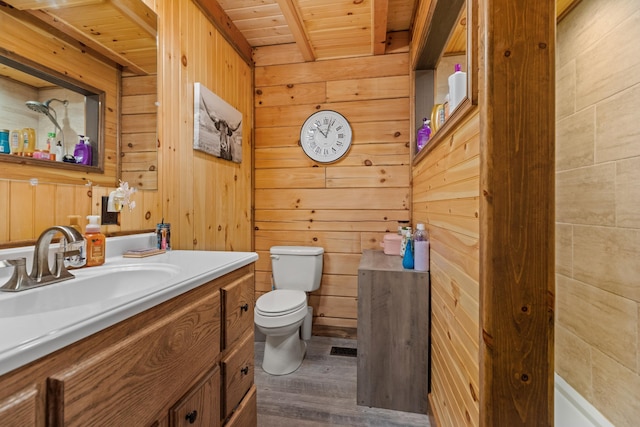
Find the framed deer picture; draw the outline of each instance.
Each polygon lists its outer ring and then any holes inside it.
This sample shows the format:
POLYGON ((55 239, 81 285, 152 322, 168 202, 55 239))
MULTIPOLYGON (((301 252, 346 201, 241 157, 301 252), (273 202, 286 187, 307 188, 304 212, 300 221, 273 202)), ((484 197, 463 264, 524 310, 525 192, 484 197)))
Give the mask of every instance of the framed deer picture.
POLYGON ((203 151, 208 154, 238 163, 242 162, 242 113, 233 107, 200 83, 194 83, 194 141, 193 146, 195 150, 203 151))

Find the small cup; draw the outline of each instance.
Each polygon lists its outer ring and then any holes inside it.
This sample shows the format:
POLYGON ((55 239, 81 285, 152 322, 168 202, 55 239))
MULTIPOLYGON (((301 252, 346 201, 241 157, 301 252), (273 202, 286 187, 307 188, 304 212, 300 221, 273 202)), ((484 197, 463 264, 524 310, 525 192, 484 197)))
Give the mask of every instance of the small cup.
POLYGON ((156 228, 157 242, 157 249, 171 250, 170 242, 171 234, 171 227, 169 223, 158 223, 156 228))

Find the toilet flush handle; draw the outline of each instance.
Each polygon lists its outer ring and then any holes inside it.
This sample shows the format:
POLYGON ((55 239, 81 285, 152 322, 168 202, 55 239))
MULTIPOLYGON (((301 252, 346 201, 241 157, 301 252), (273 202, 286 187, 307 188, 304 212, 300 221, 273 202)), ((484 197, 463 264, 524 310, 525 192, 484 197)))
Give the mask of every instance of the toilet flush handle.
POLYGON ((279 260, 280 256, 279 258, 279 255, 272 255, 274 254, 270 255, 270 258, 274 260, 279 260))

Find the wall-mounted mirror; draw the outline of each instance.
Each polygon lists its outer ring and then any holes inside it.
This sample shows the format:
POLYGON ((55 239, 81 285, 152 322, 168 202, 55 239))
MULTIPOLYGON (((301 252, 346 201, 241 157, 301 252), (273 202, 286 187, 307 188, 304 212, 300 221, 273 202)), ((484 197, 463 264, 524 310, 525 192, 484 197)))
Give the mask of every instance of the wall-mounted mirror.
POLYGON ((77 81, 7 52, 0 52, 0 129, 8 141, 9 153, 6 148, 0 150, 0 161, 76 170, 84 170, 103 173, 104 156, 103 143, 104 100, 105 93, 82 82, 77 81))
POLYGON ((61 2, 56 0, 29 1, 21 0, 0 0, 0 19, 4 26, 0 34, 0 56, 5 58, 0 65, 5 70, 19 70, 44 81, 35 83, 0 72, 0 91, 7 81, 17 82, 23 92, 17 97, 5 96, 6 92, 0 92, 0 100, 10 99, 10 107, 0 106, 0 129, 14 130, 30 128, 36 133, 37 145, 33 148, 39 158, 0 154, 0 164, 4 164, 0 178, 12 180, 37 179, 42 183, 114 186, 126 174, 132 185, 146 189, 157 189, 157 161, 151 160, 157 150, 155 126, 157 93, 145 82, 145 94, 140 94, 141 84, 133 91, 125 92, 124 78, 131 76, 155 79, 157 68, 157 15, 146 3, 154 4, 149 0, 79 0, 61 2), (61 142, 64 134, 64 155, 73 155, 82 135, 89 138, 92 155, 91 163, 85 165, 46 160, 47 135, 53 131, 61 142), (141 134, 145 137, 123 142, 123 135, 141 134), (143 122, 144 128, 131 124, 143 122), (29 100, 32 108, 23 108, 29 100), (96 109, 98 120, 92 120, 96 109))

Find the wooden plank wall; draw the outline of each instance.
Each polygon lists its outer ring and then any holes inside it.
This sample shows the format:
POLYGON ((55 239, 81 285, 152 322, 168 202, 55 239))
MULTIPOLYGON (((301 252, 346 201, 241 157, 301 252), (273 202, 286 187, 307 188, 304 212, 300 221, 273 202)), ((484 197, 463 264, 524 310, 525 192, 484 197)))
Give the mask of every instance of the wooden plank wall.
POLYGON ((144 76, 128 75, 122 77, 122 107, 120 153, 120 175, 122 180, 141 190, 158 190, 157 135, 157 74, 144 76))
MULTIPOLYGON (((82 229, 87 222, 86 215, 101 215, 101 196, 106 196, 116 188, 111 187, 45 183, 31 185, 28 181, 0 179, 0 200, 6 200, 10 202, 0 204, 0 237, 0 246, 8 246, 31 245, 43 230, 52 225, 69 224, 69 215, 79 215, 82 229)), ((120 215, 120 225, 103 226, 103 232, 111 233, 153 229, 161 216, 158 192, 136 192, 132 198, 136 203, 136 207, 133 211, 123 210, 120 215)))
POLYGON ((172 247, 176 249, 219 250, 252 250, 252 193, 251 188, 252 174, 253 70, 237 53, 192 0, 157 0, 157 11, 159 18, 159 54, 158 63, 159 103, 159 150, 158 155, 159 181, 164 219, 172 224, 172 247), (242 164, 235 163, 193 150, 193 137, 194 85, 198 81, 243 113, 242 138, 242 164))
POLYGON ((409 220, 410 169, 409 162, 409 92, 408 53, 390 55, 289 64, 266 63, 272 58, 287 58, 283 55, 258 56, 255 73, 255 250, 261 255, 256 267, 256 297, 271 289, 271 272, 269 248, 275 245, 295 245, 320 246, 325 249, 323 277, 320 288, 309 299, 314 309, 314 333, 318 334, 329 328, 334 333, 353 333, 357 325, 357 269, 363 249, 382 249, 379 245, 384 233, 397 231, 397 220, 409 220), (333 164, 318 164, 308 158, 299 145, 300 126, 309 115, 321 109, 330 109, 340 112, 349 120, 353 130, 352 146, 346 157, 333 164))
POLYGON ((479 175, 480 171, 479 152, 479 115, 476 110, 468 119, 443 139, 413 169, 412 217, 414 223, 424 222, 430 235, 431 303, 431 389, 430 404, 439 426, 479 426, 479 281, 479 175))

